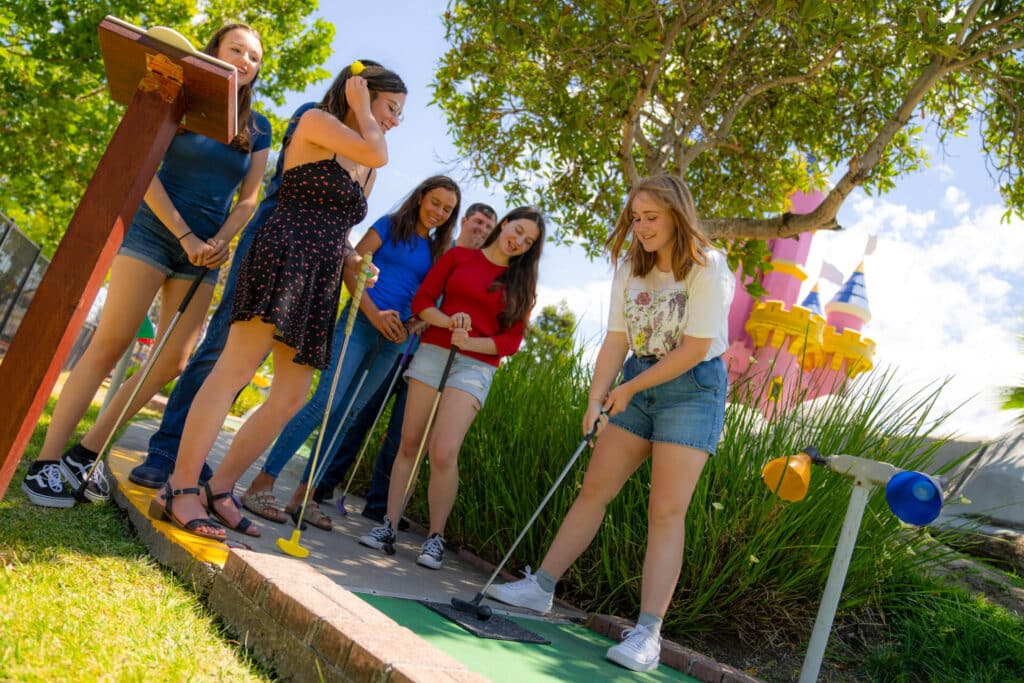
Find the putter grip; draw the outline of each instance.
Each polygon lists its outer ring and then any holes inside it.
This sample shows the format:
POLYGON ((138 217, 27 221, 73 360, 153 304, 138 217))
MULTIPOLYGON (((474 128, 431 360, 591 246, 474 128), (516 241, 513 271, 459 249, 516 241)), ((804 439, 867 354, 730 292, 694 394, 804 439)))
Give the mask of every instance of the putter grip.
POLYGON ((357 279, 356 288, 351 300, 351 304, 348 317, 345 328, 345 335, 347 336, 351 334, 359 308, 359 304, 365 288, 366 281, 370 273, 369 266, 372 265, 372 254, 368 254, 363 257, 361 269, 357 279))

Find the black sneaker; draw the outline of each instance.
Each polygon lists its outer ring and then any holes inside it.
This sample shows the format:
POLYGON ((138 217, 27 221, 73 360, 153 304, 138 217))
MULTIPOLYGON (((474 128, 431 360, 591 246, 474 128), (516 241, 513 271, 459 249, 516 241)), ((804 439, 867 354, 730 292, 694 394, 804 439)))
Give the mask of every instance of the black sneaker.
POLYGON ((64 486, 59 463, 55 461, 37 461, 29 466, 28 472, 21 484, 21 489, 33 504, 41 506, 59 508, 70 508, 74 506, 75 501, 70 489, 64 486))
POLYGON ((359 538, 359 544, 376 549, 383 549, 386 545, 393 546, 397 540, 395 531, 390 526, 388 518, 384 517, 382 526, 373 528, 370 532, 364 535, 359 538))
POLYGON ((97 462, 98 454, 87 449, 80 444, 76 444, 69 449, 61 456, 60 463, 61 472, 69 484, 73 492, 79 490, 88 475, 89 481, 84 490, 84 495, 89 501, 101 503, 110 500, 109 487, 103 460, 97 462))
POLYGON ((432 569, 438 570, 442 568, 445 546, 445 540, 439 533, 435 533, 428 537, 421 547, 421 552, 417 559, 417 564, 432 569))
MULTIPOLYGON (((385 515, 385 511, 376 510, 368 508, 364 508, 360 515, 366 518, 379 523, 383 523, 385 515)), ((410 524, 407 518, 403 517, 399 521, 397 528, 398 531, 404 531, 408 530, 410 524)))

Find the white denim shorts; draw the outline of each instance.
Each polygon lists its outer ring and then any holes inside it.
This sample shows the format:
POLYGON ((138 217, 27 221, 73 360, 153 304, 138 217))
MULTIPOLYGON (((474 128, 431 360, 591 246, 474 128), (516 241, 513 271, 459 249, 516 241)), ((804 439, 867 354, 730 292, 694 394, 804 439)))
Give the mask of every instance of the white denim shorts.
MULTIPOLYGON (((446 387, 456 388, 472 395, 482 408, 491 385, 497 367, 457 352, 446 382, 446 387)), ((420 344, 404 376, 408 379, 414 379, 437 389, 449 354, 449 349, 430 344, 420 344)))

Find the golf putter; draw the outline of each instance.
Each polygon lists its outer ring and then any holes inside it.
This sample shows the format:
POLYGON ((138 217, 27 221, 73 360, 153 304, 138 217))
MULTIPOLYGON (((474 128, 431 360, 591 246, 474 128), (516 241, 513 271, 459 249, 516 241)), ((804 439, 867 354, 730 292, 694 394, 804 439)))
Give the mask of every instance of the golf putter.
MULTIPOLYGON (((451 598, 451 606, 459 611, 476 615, 479 620, 486 621, 493 615, 490 606, 480 604, 487 590, 492 584, 530 528, 578 459, 586 446, 595 437, 600 421, 600 415, 591 429, 586 435, 540 503, 501 561, 472 601, 468 601, 457 598, 451 598)), ((601 410, 601 416, 607 416, 607 411, 601 410)))
POLYGON ((359 466, 375 430, 400 376, 407 365, 409 356, 416 336, 410 334, 409 339, 390 382, 389 386, 372 424, 363 440, 355 461, 351 468, 349 477, 342 495, 336 503, 336 507, 342 516, 347 516, 348 512, 345 506, 345 500, 359 466))
MULTIPOLYGON (((436 394, 417 453, 412 470, 403 494, 402 504, 395 521, 396 526, 403 516, 410 499, 414 482, 416 481, 429 434, 452 366, 459 349, 453 345, 450 350, 443 372, 438 385, 436 394)), ((387 555, 394 555, 396 551, 392 543, 384 543, 383 549, 387 555)))
POLYGON ((166 330, 139 373, 139 379, 91 466, 82 481, 72 492, 77 502, 102 502, 110 498, 107 492, 108 482, 101 471, 99 480, 95 484, 100 493, 89 491, 88 486, 101 463, 116 433, 149 374, 186 308, 192 300, 208 269, 202 268, 195 278, 179 305, 166 330))
POLYGON ((307 482, 302 505, 291 515, 296 527, 288 539, 281 537, 276 540, 277 547, 283 552, 294 557, 303 558, 308 557, 309 551, 300 544, 301 531, 303 526, 304 513, 309 499, 313 475, 317 468, 323 442, 323 438, 337 386, 341 368, 358 311, 360 302, 372 262, 372 254, 367 254, 363 259, 363 263, 350 304, 345 330, 345 339, 336 366, 320 430, 310 466, 310 478, 307 482))
POLYGON ((320 482, 325 471, 330 464, 336 441, 352 411, 354 404, 362 389, 379 352, 379 347, 374 349, 364 370, 355 388, 350 394, 350 398, 345 410, 324 451, 328 456, 321 459, 311 481, 314 489, 320 482))

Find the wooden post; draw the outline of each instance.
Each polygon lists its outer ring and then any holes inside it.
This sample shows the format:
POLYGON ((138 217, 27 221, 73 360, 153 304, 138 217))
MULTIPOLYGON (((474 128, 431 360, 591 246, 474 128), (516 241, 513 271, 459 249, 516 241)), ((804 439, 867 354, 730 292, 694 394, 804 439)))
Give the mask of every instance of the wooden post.
POLYGON ((24 317, 0 367, 0 386, 3 390, 0 415, 0 499, 4 494, 110 264, 179 125, 228 143, 234 137, 237 75, 232 66, 147 36, 142 30, 109 16, 100 23, 99 31, 111 94, 118 101, 130 100, 128 109, 113 136, 24 317))

